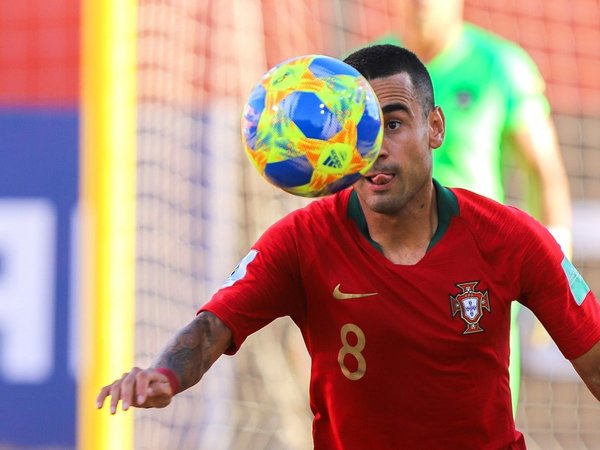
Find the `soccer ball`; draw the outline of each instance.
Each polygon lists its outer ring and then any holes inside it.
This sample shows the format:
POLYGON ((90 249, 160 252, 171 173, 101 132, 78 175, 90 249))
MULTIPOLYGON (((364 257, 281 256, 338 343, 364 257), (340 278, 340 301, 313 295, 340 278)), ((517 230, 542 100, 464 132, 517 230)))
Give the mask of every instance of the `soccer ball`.
POLYGON ((244 108, 242 119, 242 139, 246 154, 259 172, 267 181, 289 193, 305 197, 318 197, 328 195, 348 187, 368 171, 378 156, 383 137, 383 125, 381 109, 375 94, 366 79, 354 68, 335 58, 319 55, 306 55, 287 60, 269 70, 251 92, 244 108))

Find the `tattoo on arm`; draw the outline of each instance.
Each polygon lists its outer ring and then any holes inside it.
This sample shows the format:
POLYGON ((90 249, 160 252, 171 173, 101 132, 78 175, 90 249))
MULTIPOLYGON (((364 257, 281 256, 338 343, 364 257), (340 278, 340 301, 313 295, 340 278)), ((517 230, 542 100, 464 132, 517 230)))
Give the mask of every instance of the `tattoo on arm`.
POLYGON ((196 384, 211 366, 224 352, 232 344, 232 333, 217 316, 205 311, 198 314, 195 319, 177 333, 175 337, 160 354, 153 365, 155 367, 166 367, 171 369, 178 375, 180 383, 180 389, 184 390, 196 384))

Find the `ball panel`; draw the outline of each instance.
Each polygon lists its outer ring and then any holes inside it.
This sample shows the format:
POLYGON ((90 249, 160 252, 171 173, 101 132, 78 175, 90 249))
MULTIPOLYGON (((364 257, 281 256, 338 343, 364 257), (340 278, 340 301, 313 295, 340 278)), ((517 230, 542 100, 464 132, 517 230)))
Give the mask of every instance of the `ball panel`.
POLYGON ((313 167, 305 156, 298 156, 300 157, 291 158, 276 162, 267 163, 264 170, 266 177, 275 184, 283 188, 288 188, 305 185, 310 182, 313 172, 313 167))
POLYGON ((259 83, 251 92, 247 103, 245 107, 242 119, 242 129, 243 139, 248 147, 254 149, 258 124, 262 113, 265 107, 266 91, 264 87, 259 83))
POLYGON ((294 91, 282 100, 279 106, 284 114, 301 130, 305 137, 315 139, 327 140, 340 131, 342 127, 335 114, 332 113, 318 96, 313 92, 294 91))
POLYGON ((318 78, 338 77, 342 75, 347 75, 353 78, 359 77, 360 73, 351 66, 339 60, 330 57, 315 55, 309 65, 309 70, 318 78))
POLYGON ((290 92, 296 89, 299 85, 302 78, 306 77, 307 69, 312 59, 310 56, 304 57, 294 58, 283 62, 276 66, 265 75, 262 82, 266 90, 272 93, 279 91, 286 91, 290 92))
POLYGON ((360 173, 352 173, 334 181, 328 185, 328 189, 330 193, 334 193, 344 189, 350 186, 360 179, 361 175, 360 173))
POLYGON ((259 172, 259 173, 263 173, 267 162, 267 156, 265 152, 253 150, 245 146, 246 152, 250 160, 253 165, 259 172))
POLYGON ((374 163, 378 155, 378 151, 366 158, 361 155, 355 147, 353 154, 353 157, 349 165, 348 169, 348 173, 355 173, 365 175, 374 163))
POLYGON ((316 170, 322 173, 340 175, 344 175, 347 171, 349 165, 352 159, 353 147, 346 143, 324 143, 321 147, 318 161, 315 167, 316 170))
POLYGON ((356 148, 363 157, 367 157, 373 148, 379 148, 383 137, 382 122, 382 118, 380 114, 379 109, 375 107, 374 108, 371 102, 367 103, 361 118, 356 126, 357 134, 356 148))
POLYGON ((304 138, 302 131, 297 127, 295 123, 279 111, 275 110, 265 110, 262 115, 258 126, 255 149, 263 151, 267 156, 268 162, 275 162, 304 155, 303 151, 298 148, 298 141, 304 138))
POLYGON ((355 128, 356 123, 359 121, 363 113, 365 105, 364 104, 366 98, 365 93, 361 85, 354 80, 353 89, 349 90, 346 95, 340 95, 340 107, 344 115, 346 121, 351 121, 350 127, 355 128))

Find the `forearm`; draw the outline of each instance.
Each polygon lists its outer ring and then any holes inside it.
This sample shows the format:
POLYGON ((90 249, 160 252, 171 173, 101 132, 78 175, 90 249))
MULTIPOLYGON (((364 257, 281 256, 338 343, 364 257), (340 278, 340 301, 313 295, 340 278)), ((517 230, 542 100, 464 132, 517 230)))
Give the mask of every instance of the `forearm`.
POLYGON ((585 383, 588 388, 595 398, 600 401, 600 375, 598 375, 594 378, 592 378, 585 380, 585 383))
POLYGON ((590 350, 580 357, 572 361, 574 367, 592 394, 600 401, 600 342, 597 342, 590 350))
POLYGON ((568 177, 564 165, 554 125, 549 117, 536 119, 537 126, 532 124, 529 130, 522 133, 517 141, 521 146, 534 172, 534 177, 537 181, 537 186, 534 190, 535 195, 539 196, 540 219, 547 227, 563 228, 571 231, 571 198, 568 177))
POLYGON ((568 181, 565 171, 560 167, 554 167, 553 170, 547 169, 540 174, 540 182, 541 216, 542 222, 548 227, 552 227, 559 229, 571 230, 572 221, 571 210, 571 201, 568 181))
POLYGON ((600 372, 591 375, 589 374, 583 373, 578 370, 577 366, 574 366, 585 384, 594 397, 600 402, 600 372))
POLYGON ((561 247, 564 253, 570 258, 572 255, 572 222, 570 194, 567 177, 561 167, 555 167, 554 171, 548 170, 542 177, 539 190, 541 201, 541 219, 561 247))
POLYGON ((571 229, 572 225, 571 198, 568 177, 562 159, 555 129, 552 120, 545 115, 532 115, 527 119, 531 122, 525 123, 521 127, 507 136, 508 142, 524 157, 530 171, 530 183, 529 209, 554 235, 566 254, 570 256, 571 246, 571 229))
POLYGON ((191 322, 177 333, 173 340, 167 345, 154 362, 153 367, 164 367, 172 370, 178 378, 180 390, 184 390, 196 384, 218 358, 231 344, 232 336, 231 332, 214 314, 207 312, 202 312, 191 322))

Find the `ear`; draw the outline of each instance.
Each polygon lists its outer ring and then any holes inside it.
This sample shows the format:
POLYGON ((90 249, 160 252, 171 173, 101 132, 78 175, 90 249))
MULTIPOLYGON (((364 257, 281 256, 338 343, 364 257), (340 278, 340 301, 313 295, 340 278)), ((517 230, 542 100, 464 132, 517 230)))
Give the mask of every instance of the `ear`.
POLYGON ((441 146, 445 135, 445 117, 442 110, 439 106, 435 106, 429 114, 428 118, 429 130, 429 144, 432 149, 436 149, 441 146))

